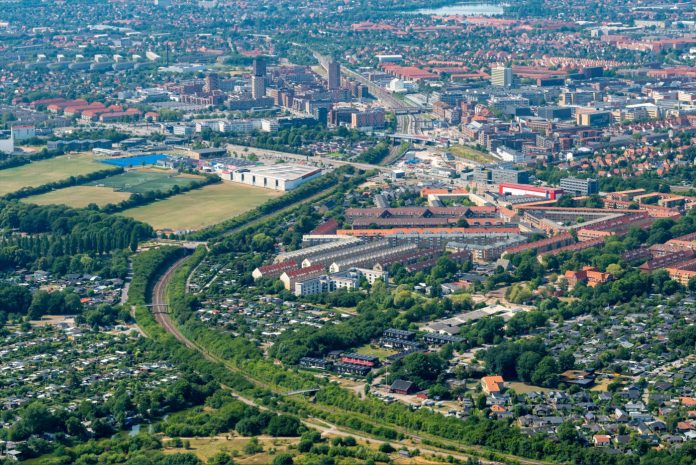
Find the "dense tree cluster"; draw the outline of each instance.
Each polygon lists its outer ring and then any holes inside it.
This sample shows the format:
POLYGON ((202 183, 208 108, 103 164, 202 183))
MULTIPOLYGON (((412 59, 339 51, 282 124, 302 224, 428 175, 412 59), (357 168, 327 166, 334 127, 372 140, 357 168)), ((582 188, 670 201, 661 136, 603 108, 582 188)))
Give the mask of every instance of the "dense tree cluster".
POLYGON ((206 408, 200 407, 193 410, 174 415, 158 426, 167 435, 171 437, 212 436, 235 429, 242 436, 255 436, 261 434, 266 434, 285 437, 298 436, 303 428, 296 417, 288 415, 276 415, 267 411, 261 411, 255 407, 247 405, 233 398, 228 392, 218 391, 207 399, 205 404, 206 408))
POLYGON ((0 201, 0 229, 5 231, 4 237, 0 238, 0 269, 11 267, 50 271, 57 274, 74 273, 91 273, 106 277, 124 277, 127 271, 127 252, 136 249, 139 242, 154 235, 150 226, 125 217, 111 216, 87 210, 77 210, 62 206, 41 206, 14 202, 0 201))
POLYGON ((557 358, 550 355, 542 342, 537 339, 525 339, 516 341, 506 341, 487 349, 482 356, 488 372, 500 374, 504 379, 517 379, 537 385, 548 387, 556 387, 559 382, 558 374, 572 368, 575 362, 573 354, 562 354, 557 358))
POLYGON ((380 142, 380 143, 361 154, 356 160, 372 164, 378 164, 389 154, 390 148, 388 143, 384 142, 380 142))
POLYGON ((447 364, 447 360, 445 360, 436 353, 422 353, 419 352, 410 354, 403 358, 394 362, 390 368, 390 374, 388 378, 388 382, 392 382, 397 379, 404 379, 412 382, 421 389, 426 389, 433 385, 442 376, 447 364))

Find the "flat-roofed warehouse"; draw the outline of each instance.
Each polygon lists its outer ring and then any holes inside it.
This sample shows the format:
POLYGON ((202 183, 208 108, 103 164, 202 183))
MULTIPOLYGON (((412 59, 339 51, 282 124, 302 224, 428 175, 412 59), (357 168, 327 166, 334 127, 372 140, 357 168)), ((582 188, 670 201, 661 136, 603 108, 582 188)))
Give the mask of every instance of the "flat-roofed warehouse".
POLYGON ((248 167, 240 168, 232 173, 231 181, 264 188, 282 191, 289 191, 321 175, 322 170, 318 168, 300 165, 286 164, 277 164, 279 165, 248 167))

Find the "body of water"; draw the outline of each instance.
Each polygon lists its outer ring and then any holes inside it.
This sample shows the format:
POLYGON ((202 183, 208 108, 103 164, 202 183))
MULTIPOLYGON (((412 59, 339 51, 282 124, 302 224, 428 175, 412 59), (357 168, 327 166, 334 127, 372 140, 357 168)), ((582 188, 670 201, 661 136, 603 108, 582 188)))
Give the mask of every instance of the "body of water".
POLYGON ((167 155, 161 154, 153 154, 151 155, 145 155, 129 157, 104 160, 103 162, 109 164, 122 167, 149 165, 155 165, 159 160, 168 158, 167 155))
POLYGON ((430 9, 422 9, 412 12, 416 14, 450 16, 487 16, 502 15, 504 12, 504 8, 502 4, 484 3, 464 3, 430 9))

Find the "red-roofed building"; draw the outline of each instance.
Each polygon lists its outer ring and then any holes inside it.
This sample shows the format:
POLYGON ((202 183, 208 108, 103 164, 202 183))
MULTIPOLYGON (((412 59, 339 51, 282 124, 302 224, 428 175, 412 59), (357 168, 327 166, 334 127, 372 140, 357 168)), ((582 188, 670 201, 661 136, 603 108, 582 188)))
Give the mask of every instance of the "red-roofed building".
POLYGON ((335 234, 337 230, 339 225, 337 221, 333 218, 327 220, 318 226, 309 233, 311 235, 328 235, 335 234))
POLYGON ((326 272, 324 265, 319 264, 303 268, 288 271, 281 273, 280 279, 283 283, 286 290, 294 290, 296 282, 318 276, 326 272))
POLYGON ((507 249, 503 254, 503 258, 510 255, 531 250, 535 251, 537 254, 546 252, 572 244, 574 240, 570 233, 563 233, 558 235, 543 239, 533 242, 511 247, 507 249))
POLYGON ((256 280, 262 278, 278 278, 284 273, 288 271, 297 270, 298 266, 297 262, 293 260, 288 260, 280 263, 268 265, 256 268, 252 273, 252 277, 256 280))

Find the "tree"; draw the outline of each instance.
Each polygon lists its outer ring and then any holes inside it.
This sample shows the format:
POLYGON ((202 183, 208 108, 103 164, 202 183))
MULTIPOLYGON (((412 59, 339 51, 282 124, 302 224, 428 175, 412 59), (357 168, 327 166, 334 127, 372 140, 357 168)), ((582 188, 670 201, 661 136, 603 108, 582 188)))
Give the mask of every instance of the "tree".
POLYGON ((288 415, 279 415, 272 417, 267 427, 268 434, 275 437, 285 437, 298 436, 301 424, 298 418, 288 415))
POLYGON ((207 461, 207 465, 234 465, 234 461, 231 455, 225 452, 220 451, 210 457, 207 461))
POLYGON ((558 374, 558 365, 555 359, 550 356, 545 356, 540 362, 538 367, 534 372, 531 379, 533 384, 548 387, 556 387, 559 381, 558 374))
POLYGON ((565 351, 558 355, 558 359, 559 371, 562 372, 573 369, 575 365, 575 357, 573 353, 569 351, 565 351))
POLYGON ((17 441, 25 439, 34 434, 52 433, 61 430, 63 426, 58 417, 53 414, 43 403, 37 401, 29 404, 25 408, 21 413, 21 419, 12 426, 9 432, 9 436, 10 440, 17 441))
POLYGON ((293 465, 294 461, 292 455, 291 455, 287 453, 280 453, 274 457, 273 462, 272 460, 272 465, 293 465))
POLYGON ((556 431, 558 439, 565 442, 574 443, 578 442, 579 436, 573 424, 569 422, 564 422, 559 425, 556 431))
POLYGON ((272 250, 273 246, 273 239, 265 234, 261 233, 258 233, 253 236, 252 241, 252 245, 256 251, 268 251, 272 250))
POLYGON ((244 452, 249 455, 259 454, 257 453, 263 452, 263 447, 259 441, 257 437, 252 437, 249 441, 244 447, 244 452))
POLYGON ((161 465, 199 465, 202 463, 198 457, 191 453, 177 453, 170 455, 165 455, 158 463, 161 465))
POLYGON ((397 450, 390 444, 385 442, 385 443, 380 444, 379 451, 387 454, 391 454, 397 450))
POLYGON ((0 312, 12 313, 25 315, 31 303, 32 297, 30 291, 24 287, 16 286, 6 283, 0 283, 0 312))
POLYGON ((694 292, 696 292, 696 276, 691 278, 690 278, 688 282, 688 287, 689 291, 694 292))
POLYGON ((256 417, 247 417, 242 419, 236 424, 235 429, 238 433, 244 436, 253 436, 257 435, 261 433, 264 425, 260 421, 259 417, 255 416, 256 417))
POLYGON ((526 351, 518 358, 516 366, 517 374, 520 379, 524 381, 531 381, 532 375, 537 368, 542 358, 537 352, 526 351))
POLYGON ((431 385, 439 376, 446 366, 446 362, 437 354, 414 353, 407 356, 393 364, 391 379, 405 379, 411 381, 422 389, 431 385))

